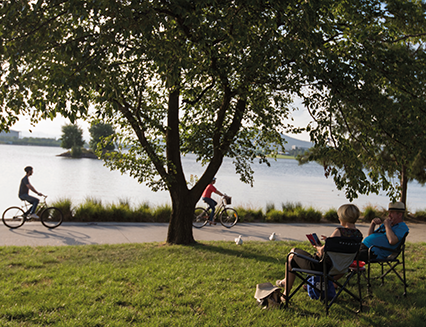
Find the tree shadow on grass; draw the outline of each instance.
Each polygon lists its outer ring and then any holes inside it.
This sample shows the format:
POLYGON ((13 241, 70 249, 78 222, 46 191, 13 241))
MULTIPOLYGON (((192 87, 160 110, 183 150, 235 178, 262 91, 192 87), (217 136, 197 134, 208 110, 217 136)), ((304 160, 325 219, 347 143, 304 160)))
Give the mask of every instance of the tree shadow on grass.
POLYGON ((415 286, 409 284, 406 297, 403 296, 403 284, 398 280, 395 279, 387 281, 385 285, 380 286, 380 282, 373 283, 372 295, 364 300, 366 303, 363 318, 364 321, 369 322, 370 325, 375 325, 398 326, 425 326, 426 316, 426 289, 424 284, 415 286), (394 319, 396 315, 401 319, 394 319))
POLYGON ((288 247, 288 251, 284 252, 280 252, 275 256, 271 256, 266 253, 261 253, 256 249, 245 246, 244 247, 240 246, 233 249, 228 248, 219 246, 214 244, 202 243, 197 243, 194 247, 204 251, 208 251, 234 257, 237 257, 247 259, 252 259, 257 261, 261 261, 267 263, 275 264, 278 262, 284 265, 286 258, 287 254, 292 247, 288 247))

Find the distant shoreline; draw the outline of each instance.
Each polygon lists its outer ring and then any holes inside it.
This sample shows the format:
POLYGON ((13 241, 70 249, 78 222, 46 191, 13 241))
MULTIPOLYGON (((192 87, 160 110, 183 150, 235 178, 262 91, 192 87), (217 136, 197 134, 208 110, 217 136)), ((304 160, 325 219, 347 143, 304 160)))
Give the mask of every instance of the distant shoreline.
POLYGON ((85 149, 83 149, 81 155, 78 157, 72 157, 71 152, 72 151, 67 151, 61 154, 55 155, 58 157, 63 157, 77 159, 83 158, 94 159, 100 159, 94 153, 89 150, 85 149))

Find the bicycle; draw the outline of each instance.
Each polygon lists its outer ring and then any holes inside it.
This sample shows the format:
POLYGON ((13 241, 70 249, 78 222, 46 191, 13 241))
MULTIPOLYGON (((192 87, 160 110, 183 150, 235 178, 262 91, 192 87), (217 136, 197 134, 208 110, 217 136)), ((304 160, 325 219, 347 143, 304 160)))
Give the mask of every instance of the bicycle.
MULTIPOLYGON (((10 207, 5 210, 2 216, 2 220, 5 226, 14 229, 21 227, 26 221, 32 220, 35 218, 30 218, 29 210, 30 212, 29 204, 25 201, 23 201, 23 205, 21 207, 15 206, 10 207)), ((49 207, 46 202, 47 196, 43 196, 43 202, 40 203, 41 210, 38 211, 41 223, 46 227, 52 229, 57 227, 62 224, 63 218, 63 214, 61 210, 55 207, 49 207)))
MULTIPOLYGON (((231 228, 237 223, 238 219, 238 215, 235 209, 226 206, 231 205, 231 197, 225 195, 222 197, 221 202, 215 213, 213 217, 213 223, 218 216, 222 225, 227 228, 231 228)), ((193 227, 197 228, 201 228, 207 224, 209 220, 211 209, 210 207, 206 209, 198 206, 195 210, 193 219, 192 223, 193 227)))

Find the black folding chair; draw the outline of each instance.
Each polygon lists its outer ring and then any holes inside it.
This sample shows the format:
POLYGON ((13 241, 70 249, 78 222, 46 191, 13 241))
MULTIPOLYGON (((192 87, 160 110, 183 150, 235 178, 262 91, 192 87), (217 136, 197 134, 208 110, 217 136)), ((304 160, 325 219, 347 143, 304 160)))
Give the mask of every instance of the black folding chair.
POLYGON ((404 286, 404 291, 403 295, 406 296, 407 294, 407 288, 405 262, 405 242, 409 232, 407 232, 399 242, 398 247, 394 249, 378 246, 371 246, 368 251, 368 261, 365 263, 368 265, 367 272, 367 294, 370 295, 371 285, 371 280, 376 279, 381 279, 382 281, 381 285, 383 285, 385 277, 391 272, 394 272, 403 284, 404 286), (379 248, 391 252, 391 253, 387 258, 383 259, 371 259, 371 252, 373 248, 379 248), (380 264, 381 268, 381 275, 376 277, 371 277, 371 264, 375 263, 380 264), (401 269, 402 278, 400 274, 396 269, 398 266, 402 266, 402 271, 401 269), (389 268, 385 273, 385 264, 389 268))
MULTIPOLYGON (((318 271, 296 268, 292 268, 290 272, 299 277, 302 281, 294 290, 290 295, 286 288, 286 301, 284 306, 287 308, 291 299, 304 284, 308 284, 322 294, 322 300, 325 306, 326 313, 328 316, 329 309, 336 301, 343 291, 347 293, 359 303, 359 308, 358 312, 362 310, 362 301, 360 279, 360 269, 357 257, 361 242, 361 239, 348 238, 342 237, 332 237, 325 240, 324 255, 320 262, 310 257, 304 256, 295 252, 290 252, 287 258, 287 264, 286 269, 289 269, 289 256, 292 254, 303 258, 312 262, 322 263, 323 271, 318 271), (346 288, 354 275, 357 275, 358 296, 346 288), (329 300, 328 295, 328 284, 329 280, 337 286, 335 296, 329 300), (322 290, 308 280, 311 275, 320 276, 321 280, 322 290), (347 275, 343 283, 334 279, 334 276, 340 276, 347 275), (348 268, 356 260, 357 269, 350 269, 348 268), (331 269, 327 273, 327 263, 331 261, 332 265, 331 269)), ((289 271, 286 272, 288 277, 289 271)))

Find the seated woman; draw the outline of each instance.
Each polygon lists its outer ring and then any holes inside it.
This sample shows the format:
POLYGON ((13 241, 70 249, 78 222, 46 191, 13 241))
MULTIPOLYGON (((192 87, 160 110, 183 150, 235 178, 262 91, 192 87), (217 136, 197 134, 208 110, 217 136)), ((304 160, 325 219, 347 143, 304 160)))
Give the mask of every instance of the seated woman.
MULTIPOLYGON (((342 227, 337 227, 331 235, 330 237, 339 237, 358 238, 362 239, 363 237, 362 233, 355 227, 355 223, 361 214, 358 207, 352 204, 345 204, 338 208, 337 214, 342 227)), ((322 263, 315 263, 292 254, 289 257, 289 266, 286 270, 286 275, 284 280, 277 280, 276 285, 285 289, 283 299, 284 301, 286 283, 288 283, 288 291, 290 292, 295 279, 295 274, 290 272, 292 268, 298 268, 319 271, 323 271, 322 263)), ((294 248, 290 251, 319 260, 324 256, 324 245, 321 246, 315 246, 317 250, 316 254, 312 255, 305 251, 297 248, 294 248)), ((324 241, 327 237, 322 234, 322 238, 324 241)), ((331 267, 331 263, 330 263, 328 268, 329 270, 331 267)))

